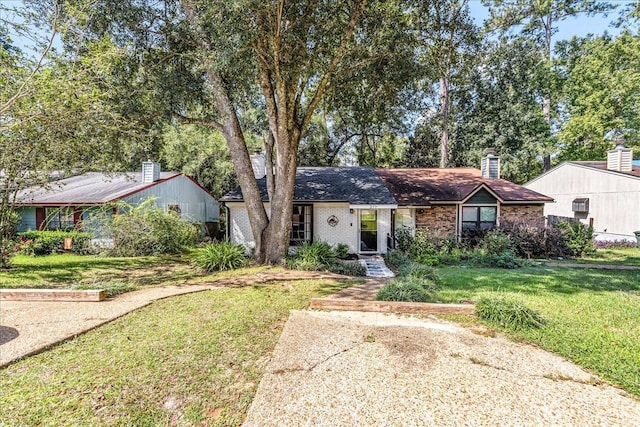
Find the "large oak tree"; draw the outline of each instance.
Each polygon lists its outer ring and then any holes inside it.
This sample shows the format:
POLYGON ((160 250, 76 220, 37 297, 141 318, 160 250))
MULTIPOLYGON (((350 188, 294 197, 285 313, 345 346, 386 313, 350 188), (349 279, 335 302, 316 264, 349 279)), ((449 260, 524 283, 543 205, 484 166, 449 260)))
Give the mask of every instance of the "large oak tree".
POLYGON ((69 42, 80 50, 84 40, 108 35, 112 41, 130 50, 132 77, 128 83, 135 94, 143 91, 156 95, 142 106, 150 117, 157 110, 183 123, 194 123, 217 129, 226 139, 245 201, 256 247, 255 260, 261 263, 278 263, 288 246, 295 176, 299 143, 307 131, 322 99, 329 93, 341 90, 341 85, 358 79, 358 73, 380 58, 375 52, 380 32, 393 27, 385 23, 400 18, 404 8, 392 2, 358 0, 276 1, 241 0, 233 1, 215 1, 184 0, 160 2, 129 1, 119 2, 93 2, 94 12, 88 17, 90 32, 69 42), (250 161, 245 134, 244 112, 256 108, 264 110, 268 129, 265 146, 267 161, 267 179, 270 198, 269 211, 264 207, 250 161))

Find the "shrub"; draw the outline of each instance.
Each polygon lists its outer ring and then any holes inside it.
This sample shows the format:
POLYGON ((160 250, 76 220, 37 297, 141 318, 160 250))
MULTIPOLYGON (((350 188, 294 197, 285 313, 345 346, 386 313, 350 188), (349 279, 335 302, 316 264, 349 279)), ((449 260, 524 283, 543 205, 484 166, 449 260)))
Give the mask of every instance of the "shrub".
POLYGON ((356 261, 343 261, 337 260, 329 266, 329 271, 334 273, 343 275, 361 277, 366 276, 366 269, 363 265, 356 261))
POLYGON ((427 279, 431 281, 436 284, 440 284, 440 279, 435 270, 431 267, 426 265, 415 263, 411 263, 406 265, 399 269, 398 274, 401 277, 410 277, 422 279, 427 279))
POLYGON ((566 238, 566 233, 561 229, 554 227, 540 227, 532 226, 526 223, 515 223, 503 222, 500 227, 496 232, 506 235, 512 243, 512 250, 517 257, 530 259, 535 258, 560 257, 569 255, 570 251, 567 245, 566 238))
POLYGON ((425 302, 429 300, 429 294, 425 288, 416 280, 401 280, 397 279, 385 285, 376 295, 376 300, 381 301, 393 301, 416 302, 425 302))
POLYGON ((21 242, 20 249, 22 254, 36 256, 43 256, 64 251, 64 240, 71 237, 73 244, 71 251, 74 253, 84 254, 92 252, 91 241, 93 234, 76 231, 48 230, 42 231, 29 231, 18 234, 21 242))
POLYGON ((335 261, 336 255, 333 249, 328 243, 321 241, 317 241, 312 243, 305 242, 302 246, 299 247, 293 259, 293 265, 310 266, 317 266, 323 267, 327 267, 335 261))
POLYGON ((245 253, 245 248, 240 245, 236 245, 226 242, 210 243, 205 245, 196 250, 193 262, 201 270, 209 272, 236 269, 242 266, 246 262, 245 253))
POLYGON ((559 228, 565 230, 567 238, 567 246, 569 247, 571 255, 580 257, 580 256, 592 254, 595 252, 595 247, 593 241, 593 228, 580 222, 571 222, 561 221, 555 224, 559 228))
POLYGON ((463 230, 460 237, 460 243, 462 248, 468 251, 472 251, 480 247, 486 235, 489 231, 487 230, 463 230))
POLYGON ((16 253, 16 242, 12 239, 0 237, 0 269, 8 269, 11 265, 12 259, 16 253))
POLYGON ((334 252, 336 257, 340 259, 347 259, 349 255, 349 246, 343 243, 340 243, 335 247, 334 252))
POLYGON ((508 251, 498 254, 489 254, 483 251, 477 251, 472 253, 469 259, 469 263, 474 266, 481 267, 497 268, 510 269, 514 269, 522 267, 522 263, 512 252, 508 251))
POLYGON ((513 249, 513 244, 511 240, 507 234, 504 234, 497 230, 492 230, 487 233, 482 240, 481 245, 486 251, 490 255, 497 255, 502 254, 506 252, 511 252, 513 249))
POLYGON ((545 325, 545 321, 541 314, 535 310, 531 309, 516 301, 499 296, 494 296, 490 297, 482 297, 476 302, 475 309, 476 315, 481 318, 500 325, 509 329, 516 330, 530 328, 540 328, 545 325))
POLYGON ((408 255, 402 251, 398 249, 394 249, 387 252, 384 257, 387 264, 391 267, 398 270, 404 266, 412 262, 408 255))
POLYGON ((634 248, 637 246, 637 242, 633 241, 623 240, 615 240, 613 241, 594 241, 594 246, 598 249, 606 249, 627 248, 634 248))
POLYGON ((148 199, 136 208, 126 204, 118 208, 125 213, 114 215, 111 227, 115 245, 111 254, 118 256, 142 256, 175 253, 179 253, 194 245, 199 235, 198 227, 184 220, 172 212, 165 212, 152 204, 153 199, 148 199))

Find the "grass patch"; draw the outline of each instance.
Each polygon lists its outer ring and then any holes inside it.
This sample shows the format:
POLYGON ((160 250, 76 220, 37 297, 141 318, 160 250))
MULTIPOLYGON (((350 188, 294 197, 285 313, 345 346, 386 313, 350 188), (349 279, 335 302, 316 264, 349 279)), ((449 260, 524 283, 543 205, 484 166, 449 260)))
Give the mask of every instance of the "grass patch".
POLYGON ((13 260, 12 268, 8 270, 0 270, 0 288, 68 288, 78 285, 90 285, 97 282, 103 282, 107 279, 116 282, 131 282, 137 286, 170 284, 179 283, 192 279, 197 275, 186 257, 144 257, 118 258, 87 255, 61 254, 55 254, 41 257, 18 255, 13 260))
POLYGON ((136 286, 127 282, 116 282, 111 281, 107 282, 99 282, 91 284, 82 284, 74 286, 72 289, 81 290, 89 290, 102 289, 106 291, 106 297, 108 298, 124 293, 132 291, 138 289, 136 286))
POLYGON ((567 263, 594 264, 615 265, 624 265, 640 267, 640 249, 636 248, 614 248, 610 249, 598 249, 593 255, 586 255, 581 258, 574 258, 559 260, 553 259, 552 262, 567 263))
POLYGON ((242 423, 290 310, 307 308, 310 298, 331 294, 345 287, 347 282, 328 280, 314 280, 228 288, 185 295, 159 301, 44 353, 22 360, 3 369, 0 378, 0 425, 22 426, 41 425, 224 425, 235 426, 242 423))
POLYGON ((501 326, 508 329, 517 330, 532 328, 540 328, 544 326, 545 320, 537 311, 533 310, 519 302, 510 298, 497 295, 481 297, 477 302, 475 308, 475 312, 480 318, 501 326))
POLYGON ((541 314, 546 320, 546 326, 539 329, 503 330, 515 338, 535 343, 546 349, 561 355, 594 372, 631 393, 640 396, 640 271, 603 270, 570 268, 526 267, 515 272, 499 269, 467 268, 462 267, 444 267, 437 269, 442 283, 437 298, 444 302, 458 303, 462 300, 477 300, 484 295, 501 295, 518 301, 541 314))

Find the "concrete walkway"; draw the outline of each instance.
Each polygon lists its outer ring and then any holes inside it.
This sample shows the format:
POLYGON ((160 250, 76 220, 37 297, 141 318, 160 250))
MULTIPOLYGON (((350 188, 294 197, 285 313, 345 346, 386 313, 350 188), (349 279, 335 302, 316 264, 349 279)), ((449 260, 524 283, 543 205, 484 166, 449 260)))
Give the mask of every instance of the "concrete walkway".
POLYGON ((366 277, 384 278, 388 278, 395 277, 395 275, 386 265, 383 258, 378 256, 373 257, 369 257, 360 259, 360 263, 366 268, 366 277))
POLYGON ((123 294, 101 302, 0 301, 0 367, 17 359, 40 352, 56 344, 88 331, 162 298, 214 288, 210 285, 186 285, 149 288, 123 294))

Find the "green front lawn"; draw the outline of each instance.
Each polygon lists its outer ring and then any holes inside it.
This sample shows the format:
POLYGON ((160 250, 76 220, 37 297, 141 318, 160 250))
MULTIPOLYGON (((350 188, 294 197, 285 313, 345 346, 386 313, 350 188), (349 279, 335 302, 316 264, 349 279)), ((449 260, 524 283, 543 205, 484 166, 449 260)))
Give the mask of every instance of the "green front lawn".
POLYGON ((126 282, 136 285, 155 285, 179 283, 192 279, 197 273, 190 264, 187 256, 118 258, 67 254, 56 254, 47 256, 35 257, 19 255, 14 258, 11 270, 0 270, 0 288, 68 288, 78 285, 87 285, 109 282, 126 282))
POLYGON ((331 294, 347 286, 346 282, 324 280, 278 283, 207 291, 162 300, 46 352, 15 363, 0 371, 0 425, 15 426, 109 425, 124 426, 190 425, 221 425, 236 426, 242 423, 290 310, 307 308, 310 298, 331 294))
POLYGON ((438 295, 438 299, 444 302, 458 302, 462 300, 476 300, 480 295, 501 294, 520 301, 529 307, 538 310, 548 321, 546 327, 507 333, 517 338, 535 343, 546 349, 561 355, 594 372, 640 397, 640 270, 632 271, 600 270, 594 269, 531 267, 513 270, 456 267, 440 267, 439 273, 443 280, 443 288, 438 295))
POLYGON ((582 257, 583 258, 556 260, 551 260, 554 262, 568 263, 591 264, 616 265, 624 265, 640 267, 640 249, 636 248, 617 248, 615 249, 598 249, 595 254, 582 257))

